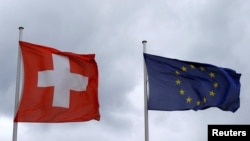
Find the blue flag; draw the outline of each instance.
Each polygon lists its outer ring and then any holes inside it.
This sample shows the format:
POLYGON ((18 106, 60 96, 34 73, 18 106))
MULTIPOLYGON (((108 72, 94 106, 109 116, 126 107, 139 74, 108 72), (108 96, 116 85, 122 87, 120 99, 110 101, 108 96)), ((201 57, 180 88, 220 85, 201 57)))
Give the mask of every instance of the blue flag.
POLYGON ((219 67, 209 64, 194 62, 184 61, 180 60, 161 57, 144 53, 144 57, 148 75, 149 96, 148 99, 148 110, 176 111, 187 110, 203 110, 212 107, 216 107, 224 111, 228 111, 235 112, 240 106, 240 80, 241 74, 237 73, 233 69, 219 67))

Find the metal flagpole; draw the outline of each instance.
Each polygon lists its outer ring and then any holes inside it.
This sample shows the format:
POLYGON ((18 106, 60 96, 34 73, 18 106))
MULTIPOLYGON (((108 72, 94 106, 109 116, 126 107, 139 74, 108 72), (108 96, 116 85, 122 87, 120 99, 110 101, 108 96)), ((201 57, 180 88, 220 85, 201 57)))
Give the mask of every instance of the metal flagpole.
MULTIPOLYGON (((21 65, 21 57, 20 46, 19 44, 18 51, 17 66, 16 81, 16 89, 15 98, 14 113, 14 117, 15 117, 17 110, 19 102, 19 95, 20 85, 20 81, 21 65)), ((13 127, 13 135, 12 139, 13 141, 17 141, 17 129, 18 125, 17 122, 14 122, 13 127)), ((22 32, 24 28, 23 27, 19 27, 19 41, 23 40, 22 39, 22 32)))
MULTIPOLYGON (((147 74, 146 70, 145 61, 143 61, 144 63, 144 116, 145 120, 144 118, 145 122, 145 141, 149 141, 149 136, 148 121, 148 112, 147 103, 148 99, 147 88, 147 74)), ((147 41, 145 40, 142 41, 143 47, 143 53, 147 52, 146 51, 146 45, 147 41)))

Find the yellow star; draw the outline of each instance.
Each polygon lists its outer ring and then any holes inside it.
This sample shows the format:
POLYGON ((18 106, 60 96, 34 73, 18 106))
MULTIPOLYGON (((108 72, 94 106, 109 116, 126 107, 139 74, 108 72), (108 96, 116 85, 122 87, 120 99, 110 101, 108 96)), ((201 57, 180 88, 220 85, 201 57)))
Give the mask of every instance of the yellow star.
POLYGON ((200 69, 201 71, 205 71, 205 68, 201 66, 200 69))
POLYGON ((207 101, 207 100, 204 96, 203 101, 205 104, 207 101))
POLYGON ((215 73, 211 72, 209 73, 211 74, 209 74, 211 78, 214 78, 215 77, 215 73))
POLYGON ((200 106, 201 102, 198 100, 196 103, 197 106, 200 106))
POLYGON ((188 69, 184 66, 182 66, 181 70, 182 68, 182 71, 186 72, 187 70, 188 69))
POLYGON ((193 98, 187 97, 186 100, 187 103, 191 103, 192 99, 193 98))
POLYGON ((185 90, 182 89, 178 92, 180 92, 180 95, 184 95, 185 91, 185 90))
POLYGON ((209 92, 210 96, 214 96, 215 94, 215 92, 213 91, 211 91, 209 92))
POLYGON ((219 84, 216 82, 213 84, 214 88, 218 88, 219 84))
POLYGON ((190 63, 190 68, 193 69, 195 69, 195 66, 191 64, 190 63))
POLYGON ((175 72, 177 76, 178 74, 179 76, 180 72, 176 70, 175 72))
POLYGON ((180 85, 181 84, 181 80, 177 79, 176 82, 177 85, 180 85))

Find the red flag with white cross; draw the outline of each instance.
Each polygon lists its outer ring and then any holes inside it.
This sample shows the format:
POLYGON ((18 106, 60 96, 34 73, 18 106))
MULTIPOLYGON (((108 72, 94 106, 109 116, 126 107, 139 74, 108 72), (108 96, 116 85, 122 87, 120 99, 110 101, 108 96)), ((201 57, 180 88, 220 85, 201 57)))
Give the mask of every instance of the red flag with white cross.
POLYGON ((98 69, 97 64, 95 61, 95 54, 78 54, 70 52, 63 52, 53 48, 21 41, 18 43, 20 44, 24 68, 24 77, 22 94, 17 112, 14 121, 19 122, 76 122, 92 120, 100 120, 98 97, 98 69))

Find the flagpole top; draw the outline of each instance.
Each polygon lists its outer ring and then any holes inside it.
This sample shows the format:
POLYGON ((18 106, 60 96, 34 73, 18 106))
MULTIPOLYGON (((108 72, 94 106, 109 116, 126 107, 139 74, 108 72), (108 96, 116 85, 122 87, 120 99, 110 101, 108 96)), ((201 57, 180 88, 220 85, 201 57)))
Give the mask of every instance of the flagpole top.
POLYGON ((20 30, 23 30, 25 28, 21 26, 22 27, 17 28, 20 30))
POLYGON ((142 43, 143 44, 147 43, 147 41, 145 40, 143 40, 142 43))

